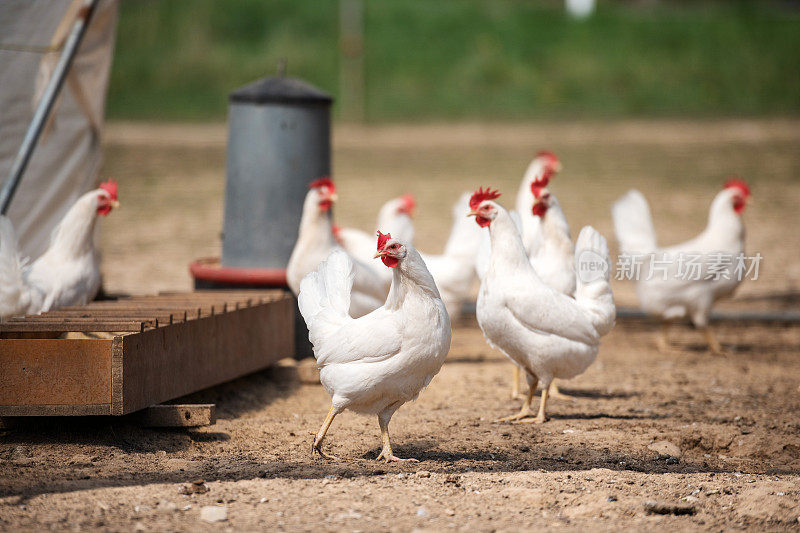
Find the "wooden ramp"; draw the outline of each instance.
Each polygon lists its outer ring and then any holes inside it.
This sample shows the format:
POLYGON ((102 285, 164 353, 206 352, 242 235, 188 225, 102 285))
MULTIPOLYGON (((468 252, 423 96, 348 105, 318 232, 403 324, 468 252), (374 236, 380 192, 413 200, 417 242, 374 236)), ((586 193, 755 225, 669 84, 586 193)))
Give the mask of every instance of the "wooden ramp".
POLYGON ((134 297, 98 302, 0 322, 0 416, 117 415, 124 415, 222 383, 268 367, 279 359, 294 355, 294 318, 292 300, 281 290, 266 291, 203 291, 188 293, 163 293, 156 296, 134 297))

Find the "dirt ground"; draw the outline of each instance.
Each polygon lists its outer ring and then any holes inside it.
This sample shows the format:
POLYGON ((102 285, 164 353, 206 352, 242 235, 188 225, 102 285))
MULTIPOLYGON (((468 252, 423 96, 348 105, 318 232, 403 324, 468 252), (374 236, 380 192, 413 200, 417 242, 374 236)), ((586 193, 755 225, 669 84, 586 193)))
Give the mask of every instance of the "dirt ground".
MULTIPOLYGON (((457 325, 447 363, 417 402, 401 407, 390 425, 396 455, 417 458, 420 463, 388 465, 374 461, 380 447, 377 420, 346 413, 336 418, 325 449, 341 459, 331 463, 310 455, 311 439, 325 415, 330 399, 321 387, 277 380, 267 371, 195 395, 188 400, 217 403, 218 424, 193 430, 146 430, 127 420, 44 420, 0 429, 0 530, 204 531, 209 530, 534 530, 800 530, 800 326, 726 321, 715 325, 728 357, 707 355, 701 335, 684 325, 673 329, 674 352, 662 354, 654 348, 655 323, 622 319, 603 342, 598 360, 586 373, 562 385, 573 400, 552 400, 549 423, 511 425, 492 422, 519 409, 519 401, 509 400, 511 364, 487 346, 472 318, 457 325), (205 505, 224 509, 226 520, 212 523, 200 519, 205 505), (644 505, 650 500, 690 514, 649 514, 644 505)), ((738 297, 721 307, 730 310, 797 311, 800 298, 800 240, 795 231, 800 190, 800 122, 735 121, 719 123, 656 122, 644 123, 343 128, 335 136, 335 167, 342 200, 336 214, 341 222, 368 227, 383 198, 409 190, 419 196, 418 247, 434 251, 443 244, 450 205, 458 191, 480 184, 498 186, 510 200, 531 153, 543 146, 558 152, 566 167, 553 186, 575 231, 590 222, 611 239, 610 202, 632 185, 641 188, 650 199, 660 237, 668 244, 694 235, 704 224, 710 199, 727 173, 738 172, 751 182, 757 202, 747 210, 748 250, 765 255, 760 280, 743 284, 738 297)), ((118 178, 123 208, 103 221, 104 273, 108 290, 142 293, 192 286, 185 266, 192 258, 218 254, 224 180, 224 126, 156 126, 117 124, 108 130, 106 172, 118 178)), ((630 284, 614 283, 615 294, 622 305, 636 304, 630 284)))

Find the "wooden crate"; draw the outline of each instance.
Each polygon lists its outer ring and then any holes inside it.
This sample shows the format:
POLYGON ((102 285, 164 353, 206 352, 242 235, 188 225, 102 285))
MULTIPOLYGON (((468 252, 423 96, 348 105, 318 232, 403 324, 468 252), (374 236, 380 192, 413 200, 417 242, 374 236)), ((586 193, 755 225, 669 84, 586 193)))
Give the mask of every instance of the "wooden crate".
POLYGON ((292 301, 282 290, 266 291, 201 291, 189 293, 163 293, 157 296, 135 297, 93 303, 0 322, 0 416, 105 415, 124 415, 222 383, 268 367, 279 359, 294 355, 294 319, 292 301))

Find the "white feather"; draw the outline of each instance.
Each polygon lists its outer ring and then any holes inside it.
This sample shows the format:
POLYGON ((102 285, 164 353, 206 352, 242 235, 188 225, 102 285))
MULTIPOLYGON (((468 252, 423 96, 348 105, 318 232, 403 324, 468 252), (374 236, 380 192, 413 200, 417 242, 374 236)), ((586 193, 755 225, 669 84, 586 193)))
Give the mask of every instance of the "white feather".
POLYGON ((644 254, 654 251, 657 246, 655 232, 648 203, 642 194, 638 190, 632 189, 612 205, 612 215, 616 236, 624 253, 631 254, 644 254))

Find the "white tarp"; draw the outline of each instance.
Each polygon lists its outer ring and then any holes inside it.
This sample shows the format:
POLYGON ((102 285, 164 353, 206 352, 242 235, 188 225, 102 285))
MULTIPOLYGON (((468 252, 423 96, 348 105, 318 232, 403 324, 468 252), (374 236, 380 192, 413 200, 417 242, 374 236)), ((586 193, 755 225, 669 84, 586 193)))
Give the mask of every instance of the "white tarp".
MULTIPOLYGON (((78 196, 96 186, 101 160, 99 130, 103 125, 106 92, 114 45, 117 14, 117 0, 100 0, 52 113, 51 119, 34 152, 8 213, 15 227, 23 255, 35 258, 46 249, 52 230, 78 196)), ((0 183, 5 182, 17 152, 32 118, 38 96, 59 57, 63 43, 83 2, 79 0, 0 0, 0 183), (42 50, 58 49, 47 53, 42 50)))

